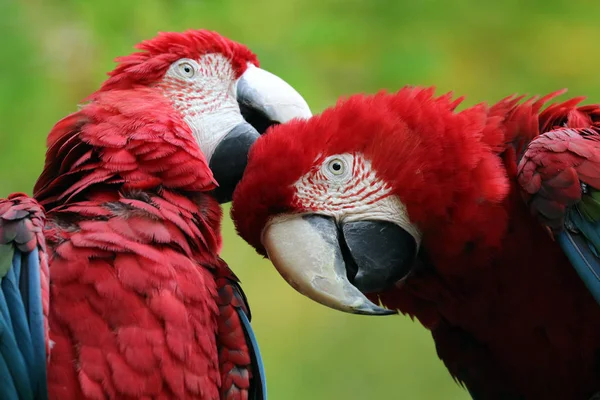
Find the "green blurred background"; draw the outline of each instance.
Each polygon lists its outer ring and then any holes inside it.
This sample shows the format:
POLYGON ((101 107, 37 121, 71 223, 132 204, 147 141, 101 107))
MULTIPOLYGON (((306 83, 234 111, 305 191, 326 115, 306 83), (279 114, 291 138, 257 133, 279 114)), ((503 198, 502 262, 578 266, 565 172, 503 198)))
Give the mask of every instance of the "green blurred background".
MULTIPOLYGON (((77 102, 97 88, 113 65, 114 57, 131 53, 133 44, 155 35, 158 30, 212 29, 248 45, 259 55, 262 66, 286 80, 304 95, 314 112, 319 112, 345 94, 398 88, 405 84, 436 85, 440 92, 451 90, 468 96, 466 104, 495 101, 513 92, 542 93, 568 86, 570 95, 587 95, 591 101, 600 101, 600 22, 600 2, 593 0, 482 1, 284 0, 221 1, 217 0, 104 0, 100 1, 68 0, 0 0, 0 197, 14 191, 30 192, 43 164, 46 134, 57 120, 76 109, 77 102)), ((271 399, 469 399, 467 393, 455 384, 437 357, 429 332, 406 317, 379 318, 347 315, 324 308, 295 293, 276 272, 236 235, 227 216, 224 231, 224 257, 240 277, 253 309, 253 323, 262 346, 271 399)))

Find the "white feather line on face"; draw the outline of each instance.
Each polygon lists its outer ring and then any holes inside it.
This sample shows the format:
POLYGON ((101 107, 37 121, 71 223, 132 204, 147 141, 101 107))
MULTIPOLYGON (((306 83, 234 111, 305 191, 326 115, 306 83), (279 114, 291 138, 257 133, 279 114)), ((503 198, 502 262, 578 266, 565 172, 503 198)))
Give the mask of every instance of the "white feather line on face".
POLYGON ((175 109, 181 113, 185 121, 189 126, 196 140, 208 163, 221 140, 237 125, 244 122, 236 97, 236 84, 235 75, 229 59, 222 55, 214 53, 201 56, 198 61, 187 59, 181 59, 172 64, 159 86, 163 88, 165 94, 173 103, 175 109), (181 68, 182 64, 191 66, 194 71, 193 76, 186 75, 181 68))
POLYGON ((327 157, 320 165, 318 169, 313 169, 298 180, 294 185, 296 189, 295 200, 297 206, 304 211, 310 211, 334 217, 339 222, 349 222, 361 220, 379 220, 392 222, 403 228, 413 236, 419 247, 421 240, 422 234, 415 225, 411 223, 405 206, 396 195, 392 194, 392 188, 376 175, 369 160, 359 153, 351 154, 345 153, 327 157), (343 171, 334 171, 334 163, 341 163, 343 171))

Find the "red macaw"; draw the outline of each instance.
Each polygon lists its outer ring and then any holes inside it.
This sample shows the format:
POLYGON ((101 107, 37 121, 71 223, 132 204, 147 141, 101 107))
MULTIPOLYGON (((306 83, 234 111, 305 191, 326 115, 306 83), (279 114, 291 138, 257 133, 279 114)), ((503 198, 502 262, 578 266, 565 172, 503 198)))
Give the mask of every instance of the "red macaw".
POLYGON ((305 100, 284 81, 259 68, 256 56, 244 46, 207 30, 193 30, 182 33, 163 33, 136 46, 140 51, 118 59, 118 65, 98 91, 91 95, 81 109, 58 122, 50 132, 45 167, 34 188, 34 197, 16 193, 0 202, 0 399, 170 399, 266 399, 264 374, 258 348, 249 323, 250 311, 236 277, 220 257, 222 212, 218 202, 227 202, 245 167, 248 149, 260 134, 243 116, 264 128, 271 124, 311 116, 305 100))
POLYGON ((587 399, 600 390, 600 308, 592 295, 599 297, 600 258, 600 105, 578 106, 581 97, 540 110, 546 102, 562 92, 521 102, 522 97, 509 97, 490 107, 480 104, 457 113, 451 94, 434 97, 434 90, 408 86, 395 94, 355 95, 307 121, 295 121, 269 129, 250 151, 248 167, 234 194, 232 214, 241 236, 270 260, 289 283, 300 292, 325 305, 348 312, 370 314, 405 313, 420 320, 431 331, 439 354, 453 377, 464 384, 475 399, 587 399), (379 299, 387 309, 374 304, 379 299))

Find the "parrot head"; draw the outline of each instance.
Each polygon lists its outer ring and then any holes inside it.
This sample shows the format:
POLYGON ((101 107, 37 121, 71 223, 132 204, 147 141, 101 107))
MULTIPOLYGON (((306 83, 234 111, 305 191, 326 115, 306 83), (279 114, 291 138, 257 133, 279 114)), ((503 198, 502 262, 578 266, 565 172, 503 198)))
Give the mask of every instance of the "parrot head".
POLYGON ((410 274, 422 246, 438 237, 436 233, 446 225, 462 193, 469 192, 473 185, 483 186, 478 192, 492 197, 507 192, 504 180, 498 159, 488 158, 478 143, 497 132, 482 132, 486 122, 486 110, 480 106, 457 114, 454 110, 462 99, 453 101, 450 94, 434 98, 432 88, 405 87, 395 94, 379 93, 372 96, 354 95, 308 120, 297 120, 271 128, 259 139, 250 153, 248 167, 233 196, 232 216, 239 234, 261 254, 268 257, 287 282, 301 293, 324 305, 343 311, 360 314, 383 315, 397 313, 372 303, 364 294, 379 294, 410 274), (478 182, 471 178, 473 170, 482 167, 500 182, 478 182))
POLYGON ((222 203, 230 201, 234 189, 242 175, 247 162, 247 153, 252 144, 269 126, 286 122, 294 118, 307 118, 311 116, 310 109, 301 95, 282 79, 260 68, 256 56, 245 46, 208 30, 190 30, 182 33, 174 32, 159 33, 155 38, 142 42, 135 47, 141 51, 117 59, 118 64, 98 91, 126 90, 138 87, 152 88, 168 98, 190 128, 219 186, 214 192, 215 197, 222 203))

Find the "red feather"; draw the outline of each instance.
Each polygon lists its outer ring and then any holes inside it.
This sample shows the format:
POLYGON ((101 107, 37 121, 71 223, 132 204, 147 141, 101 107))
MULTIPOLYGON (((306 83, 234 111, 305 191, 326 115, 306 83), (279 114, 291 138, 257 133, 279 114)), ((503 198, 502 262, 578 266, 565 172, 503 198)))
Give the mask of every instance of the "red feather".
MULTIPOLYGON (((199 397, 198 387, 188 387, 185 383, 188 379, 204 381, 207 398, 218 398, 220 375, 216 366, 218 362, 215 320, 217 316, 215 270, 204 267, 223 268, 216 257, 215 242, 208 248, 197 235, 186 235, 189 251, 181 254, 180 237, 174 242, 170 234, 182 221, 162 212, 158 204, 162 200, 156 195, 150 195, 144 204, 155 209, 152 214, 141 208, 134 208, 125 196, 118 201, 96 204, 91 201, 84 203, 88 209, 98 208, 105 210, 91 213, 104 216, 102 220, 79 219, 68 205, 49 213, 48 237, 63 239, 49 241, 52 270, 50 326, 51 332, 70 332, 63 338, 57 340, 53 352, 68 352, 70 347, 86 349, 73 359, 80 367, 79 376, 57 373, 67 368, 61 358, 51 360, 49 367, 49 380, 51 395, 57 396, 64 387, 70 388, 70 396, 90 396, 101 387, 104 392, 136 397, 168 395, 180 398, 199 397), (91 259, 88 249, 97 248, 105 250, 91 259), (63 221, 73 221, 66 231, 63 221), (143 227, 144 234, 136 233, 143 227)), ((195 212, 187 210, 188 215, 186 231, 191 232, 195 212)))
POLYGON ((244 300, 236 288, 237 278, 230 276, 221 276, 217 281, 219 299, 218 302, 219 310, 217 339, 220 347, 219 354, 221 377, 222 377, 221 398, 230 400, 247 399, 252 377, 251 358, 242 327, 242 323, 236 310, 241 308, 247 315, 248 313, 244 300))
POLYGON ((194 140, 189 128, 181 118, 172 112, 172 107, 165 98, 150 89, 141 88, 128 91, 104 92, 97 94, 93 102, 72 116, 58 123, 49 137, 49 149, 45 168, 35 187, 35 196, 45 207, 52 208, 59 200, 73 201, 84 191, 89 191, 112 180, 117 188, 146 190, 159 185, 179 190, 194 191, 207 191, 213 189, 216 185, 204 158, 194 140), (163 141, 157 144, 165 157, 148 159, 136 152, 142 148, 139 143, 151 139, 155 130, 163 130, 176 137, 178 141, 163 141), (125 114, 140 124, 135 130, 129 130, 119 122, 125 114), (69 157, 76 148, 86 157, 69 157), (156 118, 157 115, 168 115, 168 118, 156 118), (71 122, 71 129, 66 125, 66 121, 71 122), (113 144, 120 148, 113 149, 113 144))
MULTIPOLYGON (((529 144, 527 151, 519 165, 519 182, 525 191, 527 200, 534 215, 539 215, 544 223, 554 229, 562 229, 565 216, 566 207, 573 205, 581 200, 581 183, 586 183, 600 188, 600 131, 586 129, 559 128, 539 136, 529 144)), ((563 125, 570 125, 567 117, 563 117, 563 125)), ((560 120, 560 116, 554 113, 553 118, 560 120)), ((568 110, 564 113, 568 115, 575 113, 568 110)), ((556 126, 553 124, 543 124, 547 126, 556 126)), ((583 118, 578 115, 578 122, 583 118)), ((592 119, 588 118, 591 124, 592 119)))

